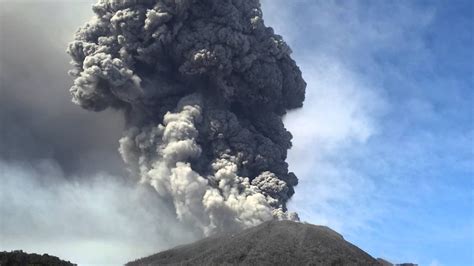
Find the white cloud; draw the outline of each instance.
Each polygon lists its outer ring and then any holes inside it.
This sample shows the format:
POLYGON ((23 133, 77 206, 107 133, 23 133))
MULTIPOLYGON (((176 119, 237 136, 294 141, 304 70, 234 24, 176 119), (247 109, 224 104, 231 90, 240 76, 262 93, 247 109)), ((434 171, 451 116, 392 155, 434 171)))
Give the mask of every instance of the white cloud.
POLYGON ((350 153, 352 149, 356 149, 377 132, 376 119, 384 110, 385 104, 383 99, 373 87, 341 64, 336 59, 315 57, 302 62, 301 67, 308 85, 307 92, 307 99, 303 109, 289 113, 285 119, 285 124, 294 137, 293 147, 289 154, 289 160, 290 168, 295 171, 301 181, 290 207, 300 212, 300 216, 304 219, 314 223, 329 225, 335 229, 344 231, 348 229, 363 227, 366 221, 376 214, 376 210, 370 212, 368 207, 370 199, 369 195, 374 194, 375 186, 372 180, 352 168, 345 159, 344 153, 350 153), (352 217, 350 223, 345 219, 348 215, 352 217))
POLYGON ((434 259, 430 264, 430 266, 442 266, 442 265, 438 260, 434 259))
POLYGON ((160 200, 152 190, 121 182, 122 178, 101 174, 91 177, 65 177, 53 161, 45 160, 34 164, 5 162, 0 161, 0 181, 2 185, 0 191, 0 250, 12 250, 21 249, 27 252, 52 254, 82 265, 119 265, 131 260, 183 243, 189 242, 198 237, 177 222, 175 213, 160 200))
POLYGON ((352 166, 346 155, 366 144, 373 135, 377 134, 378 118, 384 114, 388 106, 376 83, 355 71, 345 55, 348 49, 358 46, 363 38, 349 39, 351 28, 358 26, 353 23, 343 23, 338 21, 337 14, 348 12, 357 6, 351 5, 345 10, 333 3, 324 1, 307 3, 299 0, 291 5, 282 1, 263 1, 263 5, 266 23, 273 26, 277 33, 281 33, 294 49, 296 59, 308 84, 305 104, 302 109, 290 112, 285 118, 285 124, 294 137, 293 146, 289 153, 290 169, 294 171, 300 179, 300 183, 289 207, 299 212, 301 218, 313 223, 328 225, 342 233, 367 226, 367 222, 382 211, 370 207, 376 187, 372 179, 352 166), (313 11, 313 17, 324 17, 306 22, 303 16, 296 20, 291 18, 301 5, 313 11), (313 38, 322 40, 313 47, 301 44, 305 42, 312 42, 313 38))

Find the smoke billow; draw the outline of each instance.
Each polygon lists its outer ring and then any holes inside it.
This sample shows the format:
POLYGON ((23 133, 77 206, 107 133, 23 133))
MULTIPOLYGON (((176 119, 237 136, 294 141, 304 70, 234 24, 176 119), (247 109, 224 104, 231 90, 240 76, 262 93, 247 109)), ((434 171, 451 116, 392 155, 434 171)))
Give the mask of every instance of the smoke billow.
POLYGON ((93 6, 95 17, 78 31, 68 50, 75 68, 69 72, 75 79, 71 90, 73 101, 86 109, 100 111, 109 108, 124 110, 128 126, 120 142, 120 152, 131 172, 141 182, 152 184, 161 198, 172 205, 179 220, 193 225, 206 234, 248 227, 270 219, 298 219, 295 213, 288 212, 286 203, 293 194, 298 181, 285 162, 292 136, 284 127, 281 117, 290 109, 301 107, 304 99, 306 85, 297 66, 290 56, 291 51, 281 37, 264 25, 259 0, 101 0, 93 6))

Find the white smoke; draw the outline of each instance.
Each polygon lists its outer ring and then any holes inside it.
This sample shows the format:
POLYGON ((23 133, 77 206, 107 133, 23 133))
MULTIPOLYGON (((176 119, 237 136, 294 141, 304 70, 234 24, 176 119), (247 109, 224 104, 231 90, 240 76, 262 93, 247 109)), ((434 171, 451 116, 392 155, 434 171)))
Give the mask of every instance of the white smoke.
POLYGON ((204 177, 192 169, 191 160, 198 160, 201 154, 201 149, 196 142, 199 133, 194 123, 201 121, 201 107, 202 101, 197 95, 191 95, 179 101, 176 113, 167 113, 164 117, 162 125, 142 129, 134 128, 129 129, 126 134, 120 141, 120 151, 124 160, 133 172, 141 178, 140 182, 151 184, 163 200, 171 200, 174 205, 178 219, 182 222, 199 227, 206 236, 220 230, 236 230, 256 225, 275 216, 281 219, 296 219, 295 215, 290 218, 283 210, 270 207, 277 202, 276 197, 287 189, 286 184, 269 172, 264 172, 251 182, 248 177, 240 177, 237 173, 238 158, 232 157, 219 158, 212 162, 212 175, 204 177))

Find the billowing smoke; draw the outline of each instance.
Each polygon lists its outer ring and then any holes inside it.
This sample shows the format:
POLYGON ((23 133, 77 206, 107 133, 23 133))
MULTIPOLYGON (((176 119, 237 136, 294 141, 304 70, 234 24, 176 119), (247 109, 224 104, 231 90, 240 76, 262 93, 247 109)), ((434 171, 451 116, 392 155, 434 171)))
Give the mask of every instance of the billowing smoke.
POLYGON ((304 99, 306 85, 297 66, 290 56, 291 51, 281 37, 264 25, 259 0, 100 0, 93 8, 95 17, 78 31, 68 50, 75 68, 69 72, 75 79, 71 90, 73 101, 86 109, 97 111, 112 108, 124 110, 128 126, 120 142, 120 152, 130 171, 141 182, 151 184, 161 198, 173 207, 179 220, 192 225, 206 234, 249 227, 270 219, 298 219, 295 213, 288 212, 286 204, 293 194, 298 181, 285 162, 292 136, 284 127, 281 117, 290 109, 301 107, 304 99))

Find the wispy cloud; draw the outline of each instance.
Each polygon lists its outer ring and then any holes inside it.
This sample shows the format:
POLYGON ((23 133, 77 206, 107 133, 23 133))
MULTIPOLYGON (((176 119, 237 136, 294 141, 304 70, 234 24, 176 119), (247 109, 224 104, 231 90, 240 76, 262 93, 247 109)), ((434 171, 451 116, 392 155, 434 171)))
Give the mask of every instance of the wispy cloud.
MULTIPOLYGON (((354 167, 348 156, 354 149, 360 149, 378 130, 378 119, 383 116, 389 107, 378 81, 370 78, 357 70, 355 51, 363 50, 366 55, 365 61, 371 61, 373 51, 382 40, 391 38, 384 32, 379 34, 372 24, 360 20, 351 14, 359 9, 357 5, 350 4, 341 6, 329 1, 308 2, 298 1, 291 5, 278 1, 263 1, 266 22, 275 27, 276 31, 289 38, 290 45, 294 48, 295 54, 308 84, 306 104, 303 109, 288 113, 285 123, 294 136, 294 146, 289 155, 290 165, 300 178, 301 182, 291 206, 298 210, 302 218, 312 222, 326 224, 344 232, 356 228, 368 226, 368 221, 380 211, 372 208, 370 203, 376 191, 376 185, 372 179, 354 167), (302 23, 290 18, 301 12, 302 23), (371 39, 374 43, 373 47, 361 48, 371 39), (303 18, 310 14, 314 17, 308 22, 303 18), (340 18, 346 18, 348 23, 341 23, 340 18), (350 223, 344 218, 351 216, 350 223)), ((367 63, 368 68, 375 67, 367 63)))
POLYGON ((294 136, 294 146, 289 155, 289 164, 301 179, 301 185, 298 189, 291 206, 299 210, 302 218, 317 223, 330 225, 338 230, 355 227, 364 226, 370 217, 367 207, 370 197, 375 191, 375 185, 371 179, 352 167, 349 161, 345 158, 345 154, 367 142, 370 137, 377 133, 376 118, 384 112, 385 104, 382 96, 378 95, 371 85, 363 81, 333 58, 313 58, 315 59, 302 61, 301 67, 308 83, 307 104, 303 109, 288 114, 285 123, 294 136), (348 215, 353 216, 352 223, 347 223, 343 218, 348 215))
MULTIPOLYGON (((432 50, 443 42, 446 50, 458 40, 442 39, 438 27, 448 9, 437 2, 427 5, 405 1, 392 2, 322 1, 295 1, 263 0, 266 22, 287 39, 308 83, 307 100, 303 109, 288 114, 285 123, 294 135, 294 146, 289 155, 290 165, 300 178, 300 183, 291 205, 307 221, 329 225, 377 256, 383 256, 396 262, 407 261, 429 264, 435 249, 423 248, 437 241, 473 245, 472 236, 455 240, 453 235, 460 235, 473 228, 472 191, 465 188, 472 185, 473 136, 472 121, 472 89, 459 77, 452 79, 456 74, 445 72, 449 65, 447 61, 440 61, 439 54, 432 50), (443 212, 464 217, 464 222, 456 222, 444 216, 443 212), (452 235, 446 235, 443 231, 449 230, 452 235), (411 247, 407 251, 399 246, 411 247)), ((463 20, 460 25, 450 21, 452 34, 463 36, 461 31, 467 26, 463 20)), ((452 68, 462 62, 465 51, 459 49, 452 54, 460 57, 452 68)), ((467 246, 457 261, 469 259, 467 246)))
POLYGON ((111 264, 118 265, 137 258, 154 253, 158 250, 169 248, 175 245, 192 241, 198 237, 178 223, 172 210, 163 203, 150 188, 135 186, 129 183, 121 182, 121 178, 102 173, 87 177, 66 177, 58 165, 52 160, 43 160, 32 163, 6 162, 0 161, 0 229, 0 250, 10 250, 21 249, 25 251, 37 253, 50 253, 83 265, 92 264, 111 264))

